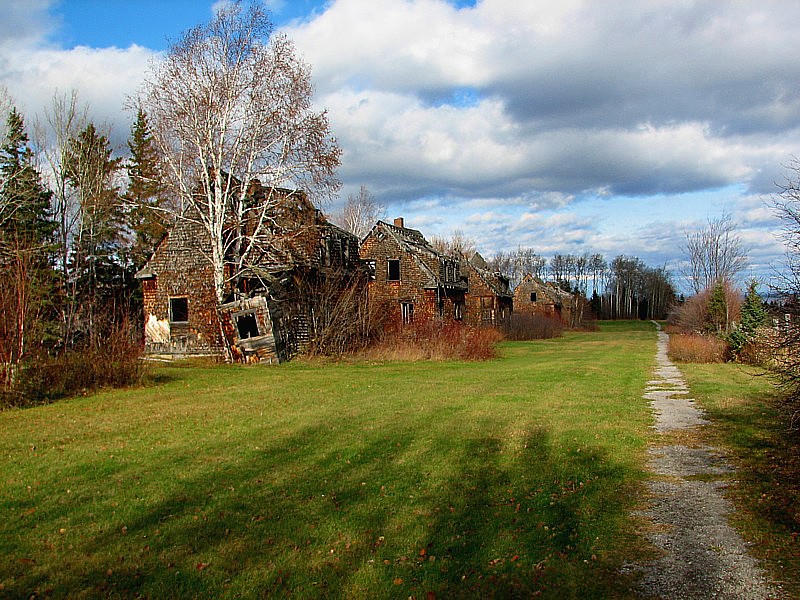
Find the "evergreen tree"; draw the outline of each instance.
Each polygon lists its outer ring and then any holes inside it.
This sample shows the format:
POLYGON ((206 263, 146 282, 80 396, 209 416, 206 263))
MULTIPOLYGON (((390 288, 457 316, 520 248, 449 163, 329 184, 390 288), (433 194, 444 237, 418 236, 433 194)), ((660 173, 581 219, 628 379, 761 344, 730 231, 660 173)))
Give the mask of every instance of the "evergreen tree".
POLYGON ((124 198, 128 205, 128 226, 133 236, 130 252, 133 263, 136 270, 142 268, 153 252, 157 243, 161 240, 167 229, 166 211, 161 210, 166 198, 166 187, 164 183, 158 151, 155 145, 146 113, 140 108, 132 128, 128 145, 131 155, 127 168, 129 183, 124 198))
POLYGON ((29 146, 23 117, 13 108, 8 115, 6 139, 0 149, 0 383, 7 389, 13 388, 19 365, 29 353, 32 346, 44 343, 54 319, 50 318, 55 286, 55 274, 51 268, 52 238, 56 226, 50 215, 51 193, 43 186, 40 175, 33 163, 34 155, 29 146))
POLYGON ((740 322, 732 332, 729 337, 729 343, 734 354, 738 356, 745 347, 755 339, 758 329, 767 324, 769 317, 768 313, 763 301, 758 293, 758 285, 756 281, 751 281, 749 285, 746 297, 740 313, 740 322))
POLYGON ((0 229, 4 243, 10 243, 14 238, 27 246, 44 247, 51 239, 55 226, 50 215, 50 204, 52 193, 43 186, 40 175, 33 164, 33 153, 28 145, 29 139, 25 130, 23 117, 13 108, 8 115, 6 141, 0 149, 0 229))
POLYGON ((722 281, 718 281, 715 285, 710 296, 707 309, 707 328, 710 333, 719 334, 727 332, 728 323, 728 308, 725 287, 722 281))
POLYGON ((66 158, 66 170, 68 182, 77 192, 79 203, 79 224, 72 249, 71 264, 71 300, 80 304, 88 311, 86 325, 92 330, 95 311, 102 305, 105 309, 114 308, 105 305, 109 301, 123 300, 132 286, 132 266, 125 261, 125 220, 116 180, 121 160, 112 157, 108 139, 97 131, 91 122, 86 128, 70 141, 66 158))

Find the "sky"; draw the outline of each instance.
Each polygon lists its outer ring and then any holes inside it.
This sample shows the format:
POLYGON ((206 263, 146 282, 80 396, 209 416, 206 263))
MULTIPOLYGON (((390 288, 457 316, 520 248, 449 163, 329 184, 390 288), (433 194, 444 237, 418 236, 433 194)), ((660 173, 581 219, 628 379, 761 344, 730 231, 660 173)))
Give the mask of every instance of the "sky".
MULTIPOLYGON (((340 198, 324 208, 331 213, 363 184, 385 207, 387 220, 399 216, 429 238, 460 231, 474 240, 483 256, 527 246, 545 257, 563 253, 637 256, 653 267, 668 267, 681 288, 685 235, 728 213, 737 224, 751 263, 745 275, 767 280, 784 262, 779 223, 768 205, 800 152, 800 62, 794 49, 800 5, 796 0, 745 2, 730 0, 559 0, 271 0, 266 3, 276 26, 290 37, 313 72, 316 108, 327 110, 332 130, 342 149, 340 198)), ((122 154, 134 114, 124 108, 135 95, 148 69, 187 28, 210 20, 215 3, 195 0, 0 0, 0 81, 29 122, 42 115, 54 94, 74 89, 90 107, 92 118, 108 126, 122 154)))

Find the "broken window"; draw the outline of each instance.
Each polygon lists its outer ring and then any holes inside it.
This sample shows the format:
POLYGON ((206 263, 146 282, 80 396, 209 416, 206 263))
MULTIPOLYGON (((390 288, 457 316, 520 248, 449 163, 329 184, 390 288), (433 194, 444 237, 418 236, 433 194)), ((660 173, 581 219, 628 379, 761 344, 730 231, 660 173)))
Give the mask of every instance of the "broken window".
POLYGON ((255 312, 248 312, 237 316, 235 320, 238 333, 240 339, 246 339, 259 336, 260 334, 256 317, 255 312))
POLYGON ((400 281, 400 259, 388 259, 387 279, 390 281, 400 281))
POLYGON ((532 302, 536 302, 537 300, 537 293, 535 292, 531 292, 530 295, 530 301, 532 302))
POLYGON ((188 322, 189 318, 188 305, 188 298, 184 297, 180 297, 176 298, 170 298, 170 322, 175 323, 183 323, 188 322))
POLYGON ((408 324, 413 323, 414 307, 413 303, 409 302, 401 302, 401 310, 403 323, 408 324))
POLYGON ((376 266, 376 261, 374 260, 367 260, 366 263, 370 280, 375 280, 376 266))

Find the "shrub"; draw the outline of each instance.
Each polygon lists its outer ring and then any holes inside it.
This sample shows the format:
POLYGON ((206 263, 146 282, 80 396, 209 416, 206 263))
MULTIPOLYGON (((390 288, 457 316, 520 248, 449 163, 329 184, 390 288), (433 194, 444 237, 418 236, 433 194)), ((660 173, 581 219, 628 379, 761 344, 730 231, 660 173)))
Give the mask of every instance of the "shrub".
POLYGON ((407 360, 411 361, 424 360, 487 360, 497 356, 496 345, 504 338, 496 329, 488 327, 474 327, 455 321, 440 321, 432 319, 418 318, 412 323, 408 324, 397 322, 387 325, 381 338, 358 354, 370 360, 407 360))
POLYGON ((553 318, 538 314, 512 313, 510 324, 506 332, 506 338, 510 340, 519 341, 542 339, 547 339, 559 337, 563 334, 564 326, 562 322, 553 318))
POLYGON ((672 334, 669 339, 668 354, 671 360, 678 362, 695 363, 718 363, 725 362, 729 357, 729 348, 726 342, 716 336, 696 334, 672 334))
POLYGON ((683 303, 674 307, 670 312, 668 323, 676 327, 684 333, 703 333, 726 334, 734 322, 738 321, 742 304, 742 297, 729 283, 721 283, 690 298, 683 303))
POLYGON ((140 383, 144 373, 144 366, 141 360, 142 347, 137 333, 127 320, 104 327, 106 334, 103 338, 99 333, 81 347, 69 350, 55 356, 45 355, 27 360, 20 370, 14 391, 4 397, 5 405, 28 406, 95 390, 104 387, 124 387, 140 383))

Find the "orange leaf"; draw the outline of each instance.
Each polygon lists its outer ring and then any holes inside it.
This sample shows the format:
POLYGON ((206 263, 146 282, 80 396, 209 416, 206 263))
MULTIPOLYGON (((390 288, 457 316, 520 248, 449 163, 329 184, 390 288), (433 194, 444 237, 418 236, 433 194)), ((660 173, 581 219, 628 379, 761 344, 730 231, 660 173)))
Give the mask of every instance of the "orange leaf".
POLYGON ((393 583, 398 586, 403 584, 403 579, 401 578, 396 578, 393 583))

